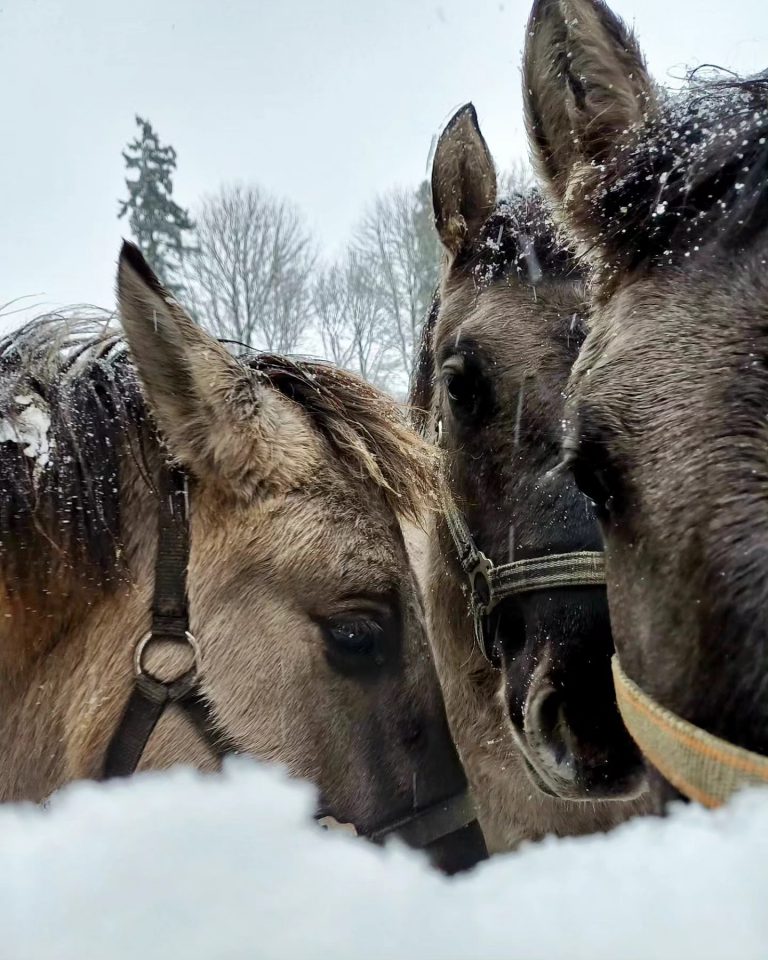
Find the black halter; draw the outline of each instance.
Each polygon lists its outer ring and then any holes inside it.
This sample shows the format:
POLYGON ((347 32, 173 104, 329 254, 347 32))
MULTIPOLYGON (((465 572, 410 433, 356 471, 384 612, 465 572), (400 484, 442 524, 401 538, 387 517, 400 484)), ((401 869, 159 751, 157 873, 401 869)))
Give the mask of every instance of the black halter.
MULTIPOLYGON (((190 631, 187 592, 187 571, 189 556, 189 495, 186 475, 176 467, 168 466, 161 469, 159 488, 158 540, 151 630, 137 642, 134 652, 134 685, 121 719, 109 742, 104 761, 102 779, 129 776, 135 772, 151 735, 165 710, 173 703, 182 709, 199 731, 213 754, 220 759, 239 751, 217 724, 200 689, 199 650, 197 641, 190 631), (188 663, 173 677, 161 677, 151 672, 146 663, 150 648, 169 644, 182 648, 187 654, 188 663)), ((452 835, 470 831, 480 836, 472 838, 474 860, 459 863, 457 870, 469 866, 486 856, 470 795, 466 787, 460 792, 424 807, 409 809, 408 814, 364 832, 373 842, 381 842, 396 833, 412 847, 433 848, 452 835)))
POLYGON ((214 754, 221 758, 230 751, 226 737, 217 729, 207 705, 201 695, 199 683, 199 647, 190 631, 186 583, 189 552, 188 488, 186 475, 179 469, 169 466, 161 469, 159 483, 158 540, 151 629, 134 647, 134 686, 119 724, 108 745, 103 768, 103 779, 130 775, 135 772, 151 734, 168 706, 175 704, 187 713, 214 754), (154 675, 145 663, 151 648, 168 645, 186 649, 188 662, 178 674, 169 678, 154 675))

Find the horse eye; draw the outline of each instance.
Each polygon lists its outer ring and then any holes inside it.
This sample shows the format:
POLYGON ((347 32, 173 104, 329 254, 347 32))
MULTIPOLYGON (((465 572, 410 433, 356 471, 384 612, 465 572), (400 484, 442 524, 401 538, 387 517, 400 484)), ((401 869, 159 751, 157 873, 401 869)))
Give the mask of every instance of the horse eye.
POLYGON ((478 413, 481 403, 481 389, 476 371, 466 370, 463 364, 459 364, 449 361, 443 368, 441 375, 453 414, 459 419, 465 419, 473 417, 478 413))
POLYGON ((591 466, 580 459, 571 464, 571 471, 578 489, 593 505, 600 516, 604 517, 609 513, 613 496, 607 480, 606 473, 602 468, 591 466))
POLYGON ((338 616, 324 621, 322 625, 326 640, 333 651, 349 658, 372 660, 376 665, 384 662, 383 638, 385 631, 381 623, 369 617, 351 616, 338 616))
POLYGON ((467 376, 463 374, 451 373, 446 376, 445 381, 448 395, 452 401, 465 408, 473 406, 476 400, 476 392, 473 388, 467 376))
POLYGON ((596 435, 594 428, 590 432, 582 431, 580 440, 577 445, 566 452, 564 463, 570 470, 578 488, 593 505, 598 518, 604 522, 617 517, 620 511, 624 511, 627 499, 626 489, 621 477, 610 457, 604 435, 596 435))

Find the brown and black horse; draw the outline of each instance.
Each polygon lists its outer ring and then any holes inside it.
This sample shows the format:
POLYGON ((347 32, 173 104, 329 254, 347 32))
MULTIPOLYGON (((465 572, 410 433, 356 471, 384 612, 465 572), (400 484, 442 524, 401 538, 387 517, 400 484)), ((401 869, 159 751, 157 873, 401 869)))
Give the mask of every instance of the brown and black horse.
POLYGON ((536 194, 497 201, 495 169, 471 104, 450 121, 437 145, 432 178, 435 221, 447 256, 440 288, 425 330, 411 396, 427 437, 440 437, 447 509, 429 522, 424 583, 431 638, 452 727, 473 784, 483 826, 492 848, 509 847, 522 838, 603 830, 643 808, 644 802, 614 802, 638 797, 644 784, 639 755, 619 719, 610 674, 612 643, 604 585, 554 586, 506 595, 482 621, 480 643, 475 642, 468 601, 469 585, 447 517, 459 512, 474 543, 497 566, 513 561, 545 562, 601 549, 600 531, 591 506, 567 472, 559 471, 565 385, 585 335, 584 276, 568 250, 558 241, 544 203, 536 194))

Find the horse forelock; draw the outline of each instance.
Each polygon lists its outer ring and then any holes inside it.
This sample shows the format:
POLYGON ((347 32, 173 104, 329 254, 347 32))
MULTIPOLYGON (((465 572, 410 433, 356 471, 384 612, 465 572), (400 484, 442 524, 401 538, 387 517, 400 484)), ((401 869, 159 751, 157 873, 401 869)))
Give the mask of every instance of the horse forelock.
MULTIPOLYGON (((93 311, 89 314, 59 313, 44 316, 0 339, 0 571, 9 590, 31 581, 43 590, 52 573, 68 568, 80 579, 101 587, 122 576, 121 492, 126 455, 151 487, 149 460, 159 441, 115 315, 93 311)), ((397 403, 353 375, 321 362, 258 354, 240 361, 260 371, 271 385, 304 409, 316 429, 327 441, 333 454, 349 468, 348 476, 379 487, 396 516, 419 516, 432 484, 431 453, 408 429, 397 403)))
POLYGON ((580 265, 559 233, 548 206, 537 190, 532 190, 527 193, 499 200, 468 251, 463 265, 471 274, 476 286, 483 288, 514 272, 521 283, 536 287, 540 282, 579 277, 580 265))
MULTIPOLYGON (((478 292, 500 281, 508 281, 513 276, 518 283, 533 287, 550 282, 582 284, 585 277, 585 270, 561 235, 545 200, 537 190, 500 199, 473 242, 450 269, 462 283, 471 283, 478 292)), ((440 288, 435 294, 422 330, 411 380, 409 399, 414 424, 423 432, 427 424, 426 410, 431 406, 434 376, 434 332, 441 309, 440 288)))
POLYGON ((615 154, 609 158, 582 212, 600 226, 599 246, 604 249, 597 287, 611 289, 623 272, 637 270, 649 265, 676 264, 715 244, 720 249, 737 253, 746 248, 768 223, 768 73, 744 79, 715 68, 693 70, 683 91, 661 97, 658 108, 649 115, 646 124, 617 145, 615 154))
POLYGON ((360 478, 374 483, 382 490, 392 512, 403 519, 417 519, 433 493, 434 465, 432 452, 411 430, 398 403, 358 376, 324 361, 304 359, 297 360, 274 354, 259 354, 244 358, 244 362, 267 376, 272 386, 302 407, 328 442, 334 454, 360 478))

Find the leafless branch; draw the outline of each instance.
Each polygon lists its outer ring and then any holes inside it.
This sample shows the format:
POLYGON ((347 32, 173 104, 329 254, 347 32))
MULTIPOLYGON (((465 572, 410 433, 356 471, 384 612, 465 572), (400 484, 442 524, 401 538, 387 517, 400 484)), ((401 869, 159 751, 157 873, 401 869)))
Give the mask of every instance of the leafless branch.
POLYGON ((295 350, 310 318, 310 282, 316 256, 313 242, 298 212, 287 202, 273 198, 254 185, 236 185, 222 188, 218 194, 205 198, 195 218, 195 251, 186 255, 183 267, 183 279, 187 294, 200 320, 218 335, 274 352, 287 353, 295 350))

